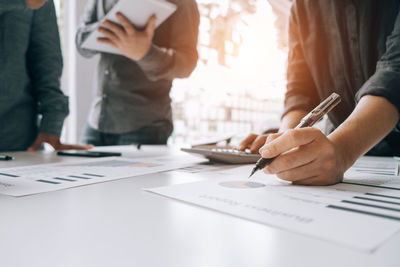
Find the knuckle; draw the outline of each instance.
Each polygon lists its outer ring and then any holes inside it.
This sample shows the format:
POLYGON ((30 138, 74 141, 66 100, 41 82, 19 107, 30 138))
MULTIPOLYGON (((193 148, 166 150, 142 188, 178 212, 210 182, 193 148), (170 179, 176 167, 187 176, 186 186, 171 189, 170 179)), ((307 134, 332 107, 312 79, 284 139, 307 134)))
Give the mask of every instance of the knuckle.
POLYGON ((259 137, 262 142, 265 143, 268 137, 268 135, 260 135, 259 137))
POLYGON ((312 128, 314 127, 310 128, 312 129, 312 133, 316 135, 314 136, 321 137, 325 137, 325 136, 321 130, 316 128, 312 128))
POLYGON ((245 143, 250 142, 248 141, 252 139, 252 134, 248 135, 243 141, 243 143, 245 143))
POLYGON ((269 144, 267 149, 268 149, 269 152, 273 154, 276 154, 278 151, 278 149, 276 145, 274 144, 269 144))
POLYGON ((240 148, 247 147, 248 146, 248 142, 244 141, 240 143, 239 146, 240 148))
POLYGON ((258 145, 259 144, 264 142, 264 140, 262 136, 258 136, 255 140, 254 143, 258 145))
POLYGON ((291 164, 292 160, 291 160, 287 157, 281 157, 281 159, 277 160, 277 165, 282 168, 288 168, 291 164))
POLYGON ((272 163, 266 167, 270 172, 271 173, 278 173, 275 162, 274 163, 273 165, 272 163))
POLYGON ((296 131, 294 129, 290 129, 286 131, 285 131, 284 135, 290 138, 291 139, 296 139, 297 135, 296 131))
POLYGON ((280 179, 288 181, 292 181, 292 179, 293 181, 292 176, 290 172, 281 172, 283 173, 278 173, 276 176, 280 179))
POLYGON ((270 134, 269 133, 268 138, 273 139, 275 139, 279 137, 280 136, 282 135, 279 133, 275 133, 277 134, 270 134))
POLYGON ((254 139, 254 144, 256 141, 257 143, 260 138, 259 136, 258 136, 254 139))
MULTIPOLYGON (((301 145, 297 147, 297 152, 300 153, 305 153, 309 152, 307 150, 307 145, 301 145)), ((297 159, 299 159, 299 157, 294 158, 297 159)))
POLYGON ((293 129, 291 130, 290 131, 290 135, 293 140, 297 141, 301 139, 301 133, 298 131, 293 129))
POLYGON ((267 139, 268 141, 273 140, 279 137, 281 135, 279 134, 269 134, 268 136, 267 134, 267 139))

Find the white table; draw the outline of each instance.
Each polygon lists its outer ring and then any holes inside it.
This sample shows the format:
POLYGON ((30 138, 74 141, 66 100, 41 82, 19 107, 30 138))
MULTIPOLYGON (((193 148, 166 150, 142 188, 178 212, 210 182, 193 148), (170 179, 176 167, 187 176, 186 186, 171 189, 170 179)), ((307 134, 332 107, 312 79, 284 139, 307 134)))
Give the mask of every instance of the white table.
MULTIPOLYGON (((55 267, 103 267, 147 266, 166 267, 206 267, 243 266, 247 267, 264 266, 272 267, 279 266, 295 267, 363 266, 400 266, 400 233, 391 239, 373 254, 367 254, 315 239, 205 209, 145 192, 141 189, 173 184, 190 182, 207 179, 200 174, 192 175, 183 172, 174 171, 170 172, 137 177, 54 192, 18 198, 0 195, 0 267, 26 266, 55 267)), ((76 158, 58 157, 53 153, 48 152, 24 153, 12 153, 17 159, 12 162, 0 162, 0 167, 4 167, 62 161, 75 161, 76 158)), ((139 152, 133 146, 106 148, 115 151, 124 151, 124 157, 139 157, 163 154, 175 155, 176 151, 159 147, 145 147, 139 152)))

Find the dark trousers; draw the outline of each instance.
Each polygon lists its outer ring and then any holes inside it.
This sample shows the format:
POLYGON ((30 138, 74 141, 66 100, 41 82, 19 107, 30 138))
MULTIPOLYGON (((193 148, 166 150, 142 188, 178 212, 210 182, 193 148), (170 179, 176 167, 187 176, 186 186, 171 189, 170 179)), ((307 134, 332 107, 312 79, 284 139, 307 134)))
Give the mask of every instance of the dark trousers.
POLYGON ((82 138, 82 143, 87 144, 91 144, 95 146, 107 146, 120 145, 143 144, 166 144, 168 139, 172 132, 172 125, 169 123, 164 123, 151 126, 147 126, 139 129, 132 132, 120 134, 106 133, 97 130, 87 126, 84 134, 82 138))

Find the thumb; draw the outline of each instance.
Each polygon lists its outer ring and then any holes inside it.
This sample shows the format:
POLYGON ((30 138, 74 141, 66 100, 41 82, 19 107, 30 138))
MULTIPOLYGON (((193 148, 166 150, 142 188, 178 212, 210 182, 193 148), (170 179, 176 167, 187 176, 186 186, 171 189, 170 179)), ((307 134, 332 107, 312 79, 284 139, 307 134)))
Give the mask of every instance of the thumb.
POLYGON ((155 27, 157 19, 155 15, 153 15, 149 20, 145 30, 147 34, 152 36, 154 35, 155 27))
POLYGON ((28 152, 32 152, 36 151, 40 148, 43 143, 43 140, 41 136, 38 136, 38 137, 34 143, 27 149, 28 152))

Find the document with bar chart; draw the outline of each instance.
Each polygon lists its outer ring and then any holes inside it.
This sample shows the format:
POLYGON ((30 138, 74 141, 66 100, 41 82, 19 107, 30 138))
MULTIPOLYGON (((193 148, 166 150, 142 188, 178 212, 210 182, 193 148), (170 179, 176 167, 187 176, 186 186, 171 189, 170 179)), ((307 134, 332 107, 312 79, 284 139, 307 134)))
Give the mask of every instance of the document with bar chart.
POLYGON ((83 160, 72 163, 44 164, 24 167, 6 168, 0 169, 0 194, 15 196, 22 196, 52 191, 102 182, 131 177, 160 172, 182 168, 190 166, 202 161, 191 157, 183 156, 165 157, 159 157, 139 159, 131 159, 118 157, 86 160, 83 160))
POLYGON ((280 180, 272 175, 266 175, 261 172, 256 174, 254 179, 246 179, 253 166, 244 166, 224 172, 209 174, 198 174, 203 176, 208 175, 213 178, 207 181, 148 189, 146 190, 160 195, 189 203, 234 216, 331 242, 365 252, 372 252, 400 230, 400 177, 385 175, 381 176, 368 174, 364 180, 359 177, 344 180, 344 182, 333 186, 320 187, 302 186, 295 186, 280 180))

